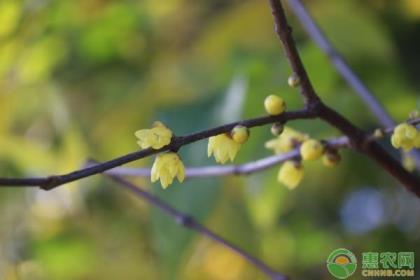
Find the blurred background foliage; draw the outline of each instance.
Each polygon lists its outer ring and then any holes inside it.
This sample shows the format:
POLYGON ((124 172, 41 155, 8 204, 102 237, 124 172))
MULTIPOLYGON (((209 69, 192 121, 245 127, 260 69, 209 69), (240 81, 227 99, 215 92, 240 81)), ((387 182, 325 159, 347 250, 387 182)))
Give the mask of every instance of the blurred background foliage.
MULTIPOLYGON (((40 176, 71 171, 82 166, 87 157, 104 160, 136 150, 137 146, 133 133, 159 119, 180 135, 235 120, 263 115, 263 97, 272 93, 282 94, 291 110, 302 106, 298 93, 286 86, 290 70, 273 30, 272 18, 266 1, 252 0, 170 0, 0 0, 0 176, 40 176)), ((325 267, 326 256, 336 247, 346 247, 359 255, 365 251, 414 251, 419 248, 420 228, 420 203, 373 163, 360 155, 343 151, 343 162, 334 170, 323 168, 319 162, 305 165, 306 177, 297 190, 289 191, 276 181, 277 168, 244 177, 192 179, 163 191, 158 184, 152 185, 145 179, 136 179, 137 183, 180 209, 192 214, 200 221, 278 270, 298 279, 331 279, 325 267)), ((179 227, 158 211, 97 175, 48 192, 31 189, 1 189, 0 197, 0 279, 267 279, 259 271, 221 246, 179 227)), ((306 1, 310 10, 337 48, 398 121, 403 121, 418 104, 420 52, 420 2, 416 0, 390 1, 386 0, 350 1, 315 0, 306 1)), ((301 54, 314 85, 325 101, 366 129, 372 129, 378 125, 367 109, 336 73, 324 56, 306 36, 295 19, 290 16, 301 54)), ((270 138, 269 127, 253 129, 251 138, 241 151, 237 163, 250 161, 269 155, 262 144, 270 138)), ((206 157, 206 140, 181 149, 181 155, 186 165, 199 166, 215 163, 206 157)), ((298 121, 290 125, 320 138, 336 136, 338 132, 319 122, 298 121)), ((130 164, 134 166, 151 166, 151 159, 130 164)))

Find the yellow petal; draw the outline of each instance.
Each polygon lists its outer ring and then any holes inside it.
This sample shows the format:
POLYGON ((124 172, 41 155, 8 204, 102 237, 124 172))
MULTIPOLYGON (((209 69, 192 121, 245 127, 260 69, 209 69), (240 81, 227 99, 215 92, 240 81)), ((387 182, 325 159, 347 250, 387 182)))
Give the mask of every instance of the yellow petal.
POLYGON ((153 127, 166 127, 163 123, 159 121, 155 121, 154 123, 153 121, 153 127))
POLYGON ((272 149, 275 150, 277 145, 278 140, 277 138, 275 139, 270 140, 265 143, 265 147, 268 149, 272 149))
POLYGON ((156 158, 151 170, 151 181, 154 182, 160 179, 160 182, 163 188, 167 188, 172 182, 176 176, 181 183, 184 179, 185 175, 185 168, 180 158, 176 153, 172 152, 165 153, 159 154, 156 158))
POLYGON ((241 144, 236 142, 224 133, 219 135, 215 136, 209 138, 208 149, 208 156, 214 155, 216 162, 223 164, 229 160, 233 161, 235 157, 241 146, 241 144))
POLYGON ((176 163, 177 162, 173 162, 169 164, 168 163, 168 167, 167 169, 171 177, 172 175, 172 177, 176 176, 176 175, 178 171, 178 167, 176 163))
POLYGON ((302 166, 292 161, 286 161, 282 166, 279 171, 278 176, 278 181, 282 183, 287 187, 290 189, 293 189, 298 186, 298 185, 301 181, 302 180, 304 175, 304 171, 302 166))
POLYGON ((304 141, 308 139, 308 135, 299 132, 289 127, 284 127, 284 129, 282 133, 277 137, 265 143, 265 147, 274 151, 274 153, 279 154, 277 153, 287 152, 295 148, 295 143, 299 143, 304 141))
POLYGON ((159 178, 159 174, 157 168, 156 159, 152 167, 151 172, 151 182, 156 182, 159 178))
POLYGON ((143 129, 135 132, 135 136, 138 138, 138 142, 139 146, 143 149, 151 147, 155 149, 159 149, 167 145, 171 142, 172 136, 172 131, 165 126, 159 122, 155 122, 152 129, 143 129))
POLYGON ((178 165, 178 169, 177 178, 179 182, 183 182, 185 178, 185 168, 182 162, 183 161, 179 161, 178 165))
POLYGON ((172 180, 173 181, 170 177, 166 176, 160 178, 162 179, 160 180, 162 188, 165 189, 171 184, 172 184, 172 180))
POLYGON ((405 169, 411 172, 416 168, 416 163, 414 159, 414 158, 407 154, 404 154, 402 158, 402 164, 405 169))
POLYGON ((228 155, 229 153, 229 159, 232 161, 234 161, 235 158, 241 146, 242 145, 234 141, 231 141, 231 142, 229 146, 228 155))
POLYGON ((148 129, 142 129, 140 130, 139 130, 135 132, 135 136, 138 138, 143 138, 145 137, 150 133, 148 129))
POLYGON ((209 158, 212 154, 214 149, 214 137, 210 137, 208 141, 207 154, 209 158))
POLYGON ((151 144, 157 140, 156 136, 152 134, 150 130, 146 129, 144 129, 136 132, 135 131, 135 135, 138 139, 137 144, 143 149, 151 147, 151 144))
POLYGON ((391 143, 393 147, 397 148, 397 149, 401 147, 401 140, 402 140, 400 136, 398 134, 394 133, 391 137, 391 143))

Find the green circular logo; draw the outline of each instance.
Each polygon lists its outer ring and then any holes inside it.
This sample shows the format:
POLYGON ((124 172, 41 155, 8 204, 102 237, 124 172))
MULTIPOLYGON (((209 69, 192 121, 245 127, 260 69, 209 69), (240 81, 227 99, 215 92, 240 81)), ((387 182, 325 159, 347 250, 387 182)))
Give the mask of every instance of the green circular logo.
POLYGON ((356 271, 357 265, 357 261, 355 255, 350 251, 343 248, 334 250, 328 257, 327 262, 327 266, 329 273, 338 279, 345 279, 352 275, 356 271))

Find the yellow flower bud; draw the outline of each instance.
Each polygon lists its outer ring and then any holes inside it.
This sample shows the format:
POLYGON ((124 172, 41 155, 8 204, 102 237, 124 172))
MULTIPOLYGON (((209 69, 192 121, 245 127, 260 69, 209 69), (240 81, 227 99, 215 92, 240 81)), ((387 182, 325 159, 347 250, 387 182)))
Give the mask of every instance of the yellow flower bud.
POLYGON ((303 142, 300 148, 300 153, 303 160, 314 160, 318 159, 322 155, 324 151, 324 147, 320 141, 313 139, 308 139, 303 142))
POLYGON ((155 149, 159 149, 167 145, 171 142, 172 135, 172 131, 160 122, 156 121, 153 125, 153 128, 149 129, 142 129, 135 132, 135 135, 138 139, 137 143, 142 149, 151 148, 155 149))
POLYGON ((300 85, 300 78, 295 74, 291 74, 293 75, 289 76, 288 81, 288 85, 291 87, 296 87, 300 85))
POLYGON ((334 167, 341 161, 341 157, 336 151, 332 152, 329 151, 325 153, 322 158, 322 163, 323 161, 324 166, 329 167, 334 167))
POLYGON ((172 152, 163 153, 158 155, 155 160, 151 170, 151 181, 156 182, 159 178, 163 188, 166 189, 172 182, 176 176, 179 182, 183 182, 185 178, 185 168, 180 158, 176 153, 172 152))
POLYGON ((271 128, 271 132, 274 136, 278 136, 283 132, 284 128, 283 124, 281 123, 274 123, 271 128))
POLYGON ((394 131, 391 137, 391 144, 396 148, 401 148, 406 151, 408 151, 415 147, 418 142, 418 134, 419 134, 415 126, 412 125, 407 123, 402 123, 395 127, 394 131))
POLYGON ((209 138, 208 147, 208 158, 213 154, 215 158, 216 162, 223 164, 229 160, 233 161, 241 146, 242 145, 235 141, 225 134, 221 134, 209 138))
POLYGON ((286 109, 286 104, 282 98, 278 96, 274 95, 270 95, 265 98, 264 105, 266 112, 270 115, 279 115, 283 113, 286 109))
POLYGON ((282 166, 279 171, 278 176, 277 178, 279 182, 284 184, 284 185, 290 189, 293 189, 298 186, 298 185, 302 180, 304 176, 304 171, 302 166, 300 163, 293 161, 286 161, 282 166))
POLYGON ((242 144, 246 142, 248 140, 249 136, 249 129, 246 127, 241 125, 236 125, 232 130, 231 132, 231 136, 234 141, 240 144, 242 144))

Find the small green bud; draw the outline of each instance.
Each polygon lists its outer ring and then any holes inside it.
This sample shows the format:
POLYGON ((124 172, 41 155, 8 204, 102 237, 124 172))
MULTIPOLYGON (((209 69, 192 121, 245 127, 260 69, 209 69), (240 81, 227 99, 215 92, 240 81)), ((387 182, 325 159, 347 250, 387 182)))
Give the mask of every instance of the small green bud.
POLYGON ((322 160, 324 166, 329 167, 334 167, 341 161, 341 157, 339 153, 336 151, 331 151, 329 150, 323 155, 322 160))
POLYGON ((271 132, 274 136, 278 136, 279 135, 283 132, 284 128, 283 124, 281 123, 274 123, 271 128, 271 132))
POLYGON ((380 139, 384 137, 384 131, 382 129, 378 128, 374 131, 373 135, 375 139, 380 139))
POLYGON ((300 79, 295 73, 290 76, 289 76, 288 80, 288 84, 289 86, 294 88, 299 86, 300 84, 300 79))

